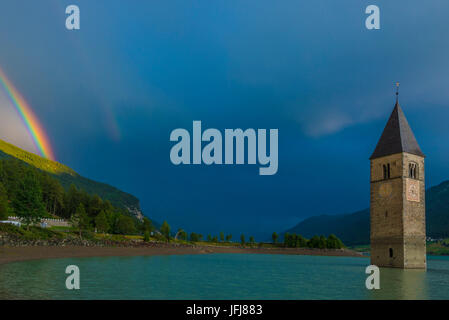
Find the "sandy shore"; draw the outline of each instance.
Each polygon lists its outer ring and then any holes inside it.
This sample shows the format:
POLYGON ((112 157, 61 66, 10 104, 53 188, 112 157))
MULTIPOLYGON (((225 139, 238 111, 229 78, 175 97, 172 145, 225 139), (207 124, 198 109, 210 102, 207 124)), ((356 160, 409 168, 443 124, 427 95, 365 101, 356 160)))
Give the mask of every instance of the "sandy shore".
POLYGON ((299 248, 252 248, 230 247, 208 246, 184 247, 178 247, 168 245, 159 247, 88 247, 68 246, 64 247, 56 246, 5 247, 0 247, 0 264, 21 261, 41 259, 84 257, 125 256, 142 256, 165 255, 200 254, 223 253, 269 254, 309 255, 330 256, 340 256, 363 257, 361 254, 350 250, 326 250, 299 248))

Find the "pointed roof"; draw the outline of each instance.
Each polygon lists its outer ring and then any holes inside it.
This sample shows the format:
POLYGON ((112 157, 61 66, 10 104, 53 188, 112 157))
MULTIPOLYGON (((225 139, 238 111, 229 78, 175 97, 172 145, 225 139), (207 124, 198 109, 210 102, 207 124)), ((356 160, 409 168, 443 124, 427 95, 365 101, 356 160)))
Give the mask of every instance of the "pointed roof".
POLYGON ((420 148, 404 114, 398 102, 397 101, 394 108, 386 125, 379 141, 370 159, 373 159, 389 155, 405 152, 425 157, 420 148))

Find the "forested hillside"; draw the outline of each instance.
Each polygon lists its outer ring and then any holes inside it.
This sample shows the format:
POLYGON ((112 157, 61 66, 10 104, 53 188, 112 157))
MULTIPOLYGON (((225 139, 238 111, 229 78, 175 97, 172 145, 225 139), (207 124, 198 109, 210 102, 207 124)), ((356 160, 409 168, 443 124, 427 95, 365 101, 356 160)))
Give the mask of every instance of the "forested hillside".
POLYGON ((84 191, 91 195, 97 195, 103 199, 109 201, 113 206, 127 210, 132 215, 142 221, 143 216, 140 207, 139 200, 134 196, 109 185, 91 180, 81 176, 70 168, 57 162, 46 159, 29 152, 23 150, 15 146, 0 140, 0 159, 4 159, 13 158, 49 174, 59 182, 67 192, 72 184, 79 189, 84 191))
POLYGON ((143 222, 131 216, 128 210, 114 206, 110 202, 97 195, 91 195, 72 184, 66 191, 57 179, 50 174, 13 158, 0 159, 0 220, 5 220, 9 216, 19 216, 25 224, 38 223, 42 217, 57 217, 72 220, 76 217, 77 223, 82 224, 84 230, 94 229, 103 232, 126 234, 133 234, 143 229, 143 222))

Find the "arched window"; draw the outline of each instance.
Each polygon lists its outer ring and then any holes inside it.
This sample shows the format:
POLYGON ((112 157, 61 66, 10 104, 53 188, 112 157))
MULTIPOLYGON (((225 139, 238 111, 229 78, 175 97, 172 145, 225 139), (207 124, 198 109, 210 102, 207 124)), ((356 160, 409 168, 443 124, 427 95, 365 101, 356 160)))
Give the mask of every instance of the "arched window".
POLYGON ((419 178, 418 177, 418 165, 415 163, 411 162, 410 164, 409 162, 409 177, 415 179, 419 178))
POLYGON ((389 179, 390 177, 390 165, 389 163, 385 165, 383 165, 383 178, 385 179, 389 179))
POLYGON ((393 258, 393 249, 391 248, 389 248, 389 257, 392 258, 393 258))

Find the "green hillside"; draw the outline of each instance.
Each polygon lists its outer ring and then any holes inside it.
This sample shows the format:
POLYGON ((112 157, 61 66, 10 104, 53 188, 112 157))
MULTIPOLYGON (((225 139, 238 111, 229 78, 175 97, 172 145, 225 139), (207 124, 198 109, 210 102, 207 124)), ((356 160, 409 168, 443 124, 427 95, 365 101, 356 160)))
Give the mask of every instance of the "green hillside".
POLYGON ((17 147, 2 140, 0 140, 0 150, 3 154, 3 156, 0 155, 0 157, 5 157, 8 155, 27 163, 37 168, 52 174, 67 174, 72 176, 76 175, 75 171, 68 167, 57 162, 46 159, 34 154, 21 149, 17 147))
MULTIPOLYGON (((346 245, 360 245, 369 243, 370 224, 369 213, 369 209, 365 209, 351 214, 327 215, 316 216, 306 219, 285 232, 301 234, 306 237, 310 237, 316 234, 322 234, 327 236, 333 233, 343 241, 346 245)), ((426 190, 426 228, 427 236, 434 238, 449 238, 449 180, 426 190)))
POLYGON ((9 143, 0 140, 0 159, 11 157, 18 159, 34 167, 51 174, 55 178, 56 178, 67 191, 71 184, 73 184, 79 189, 83 190, 92 195, 96 194, 105 200, 109 200, 113 206, 125 209, 132 215, 139 219, 143 218, 140 206, 139 200, 134 196, 109 185, 91 180, 81 176, 72 169, 60 163, 46 159, 32 153, 23 150, 9 143))

